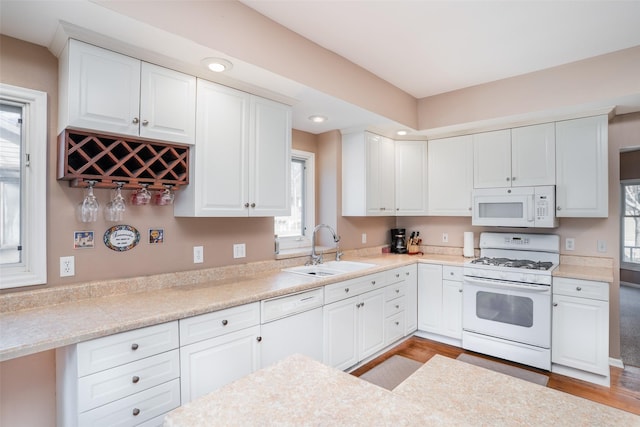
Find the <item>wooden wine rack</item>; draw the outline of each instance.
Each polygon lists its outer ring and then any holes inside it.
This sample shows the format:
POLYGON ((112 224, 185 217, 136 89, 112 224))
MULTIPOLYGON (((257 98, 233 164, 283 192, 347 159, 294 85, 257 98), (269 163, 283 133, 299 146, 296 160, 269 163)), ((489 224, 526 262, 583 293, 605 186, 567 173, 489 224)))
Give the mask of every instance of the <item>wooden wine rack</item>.
POLYGON ((114 136, 67 129, 60 134, 58 144, 58 179, 70 181, 71 187, 86 187, 89 181, 95 181, 95 188, 112 188, 119 184, 126 189, 134 189, 146 185, 150 189, 162 189, 169 186, 175 189, 188 184, 189 168, 189 146, 160 142, 142 140, 131 137, 114 136))

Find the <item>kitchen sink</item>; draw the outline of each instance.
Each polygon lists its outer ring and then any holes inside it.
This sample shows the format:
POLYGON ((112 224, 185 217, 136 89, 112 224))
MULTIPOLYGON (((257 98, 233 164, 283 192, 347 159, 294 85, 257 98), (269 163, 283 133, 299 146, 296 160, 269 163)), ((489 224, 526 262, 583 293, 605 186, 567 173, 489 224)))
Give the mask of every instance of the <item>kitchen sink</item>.
POLYGON ((283 271, 297 274, 320 277, 330 276, 344 274, 361 270, 373 267, 376 265, 374 264, 350 261, 332 261, 316 265, 307 265, 288 268, 281 270, 283 271))

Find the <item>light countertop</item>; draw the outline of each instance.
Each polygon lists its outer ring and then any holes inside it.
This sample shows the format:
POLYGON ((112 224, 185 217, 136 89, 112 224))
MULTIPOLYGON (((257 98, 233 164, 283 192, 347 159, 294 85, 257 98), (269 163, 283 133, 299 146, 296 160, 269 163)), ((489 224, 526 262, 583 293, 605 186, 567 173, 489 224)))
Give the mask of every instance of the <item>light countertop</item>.
POLYGON ((301 355, 293 355, 275 364, 236 381, 170 412, 165 418, 164 427, 244 426, 267 425, 290 426, 317 425, 408 426, 423 425, 492 426, 547 425, 614 426, 640 426, 640 417, 614 408, 439 355, 435 356, 391 392, 301 355))
MULTIPOLYGON (((195 271, 55 287, 19 292, 0 294, 0 361, 23 356, 125 331, 202 314, 248 303, 311 289, 360 276, 416 263, 434 263, 446 265, 462 266, 466 259, 460 255, 444 253, 428 253, 423 255, 371 254, 360 254, 355 252, 344 259, 375 264, 372 268, 353 273, 317 278, 281 272, 280 269, 295 265, 296 260, 270 261, 195 271)), ((606 273, 597 275, 591 280, 602 280, 606 273)), ((581 278, 582 266, 572 277, 581 278)))

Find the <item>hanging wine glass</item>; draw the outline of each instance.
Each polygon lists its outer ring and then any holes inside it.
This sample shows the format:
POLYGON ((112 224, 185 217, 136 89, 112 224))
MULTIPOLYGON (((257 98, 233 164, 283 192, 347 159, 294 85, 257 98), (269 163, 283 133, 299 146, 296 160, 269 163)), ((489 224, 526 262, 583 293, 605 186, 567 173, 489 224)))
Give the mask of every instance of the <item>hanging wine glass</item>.
POLYGON ((112 222, 118 222, 123 220, 123 216, 125 211, 125 200, 121 193, 121 189, 124 183, 118 182, 113 199, 109 202, 107 204, 104 211, 105 220, 112 222))
POLYGON ((152 197, 150 193, 147 188, 149 184, 141 184, 141 188, 134 192, 131 197, 131 205, 145 205, 149 203, 152 197))
POLYGON ((175 195, 172 190, 172 186, 168 185, 165 185, 165 189, 157 192, 154 196, 154 203, 159 206, 169 205, 173 204, 175 195))
POLYGON ((88 187, 87 193, 83 201, 78 204, 76 208, 76 218, 81 222, 85 223, 96 222, 99 209, 99 204, 93 192, 93 189, 96 183, 93 179, 89 181, 87 181, 88 187))

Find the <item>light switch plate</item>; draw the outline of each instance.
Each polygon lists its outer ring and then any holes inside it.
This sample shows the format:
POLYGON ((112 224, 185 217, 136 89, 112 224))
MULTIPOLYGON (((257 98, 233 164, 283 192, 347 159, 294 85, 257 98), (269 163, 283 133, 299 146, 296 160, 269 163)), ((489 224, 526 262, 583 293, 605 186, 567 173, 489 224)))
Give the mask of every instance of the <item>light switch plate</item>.
POLYGON ((597 251, 601 253, 606 253, 607 251, 607 246, 606 241, 602 240, 598 240, 597 243, 597 251))
POLYGON ((448 233, 443 233, 442 236, 442 241, 443 243, 447 243, 448 241, 448 233))
POLYGON ((366 244, 367 242, 367 235, 366 233, 362 233, 361 238, 361 242, 362 244, 366 244))
POLYGON ((239 244, 234 244, 233 247, 233 257, 236 258, 242 258, 246 257, 246 245, 243 243, 239 244))

